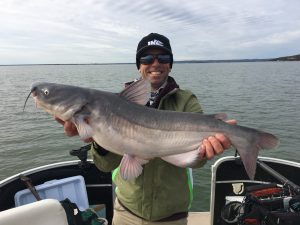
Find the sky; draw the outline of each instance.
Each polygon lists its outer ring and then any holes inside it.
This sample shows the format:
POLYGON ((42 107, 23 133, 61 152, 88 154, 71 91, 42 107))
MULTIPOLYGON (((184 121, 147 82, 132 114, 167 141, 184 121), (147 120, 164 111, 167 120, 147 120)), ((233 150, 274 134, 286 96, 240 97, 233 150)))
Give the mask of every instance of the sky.
POLYGON ((198 0, 120 0, 116 1, 108 0, 0 0, 0 65, 21 64, 29 64, 100 63, 131 63, 135 62, 136 47, 141 38, 152 32, 163 34, 170 39, 175 60, 258 59, 300 54, 300 0, 198 0))

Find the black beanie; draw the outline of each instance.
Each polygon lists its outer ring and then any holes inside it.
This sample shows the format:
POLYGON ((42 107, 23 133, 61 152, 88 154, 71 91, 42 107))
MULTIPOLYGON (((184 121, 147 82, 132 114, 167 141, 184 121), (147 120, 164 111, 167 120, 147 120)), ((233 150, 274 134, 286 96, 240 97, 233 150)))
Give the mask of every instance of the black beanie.
POLYGON ((139 60, 142 55, 147 49, 152 48, 156 48, 164 50, 166 52, 171 55, 171 59, 170 66, 172 69, 173 60, 173 56, 171 46, 168 38, 162 35, 155 33, 150 33, 150 34, 142 38, 137 47, 136 56, 136 65, 138 69, 140 68, 140 64, 139 60))

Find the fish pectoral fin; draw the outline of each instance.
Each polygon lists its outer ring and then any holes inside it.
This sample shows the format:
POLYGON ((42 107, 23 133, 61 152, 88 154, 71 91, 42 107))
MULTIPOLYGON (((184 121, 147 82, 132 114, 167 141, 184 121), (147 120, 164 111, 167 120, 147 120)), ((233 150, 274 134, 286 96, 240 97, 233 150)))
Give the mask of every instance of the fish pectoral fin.
POLYGON ((85 139, 90 138, 92 137, 94 133, 92 128, 83 117, 75 117, 77 118, 73 118, 72 122, 74 123, 77 129, 79 135, 81 139, 85 139))
POLYGON ((136 178, 141 174, 143 169, 142 165, 147 163, 148 161, 149 160, 142 159, 132 155, 126 154, 124 154, 120 165, 120 171, 121 177, 125 180, 132 180, 136 178))

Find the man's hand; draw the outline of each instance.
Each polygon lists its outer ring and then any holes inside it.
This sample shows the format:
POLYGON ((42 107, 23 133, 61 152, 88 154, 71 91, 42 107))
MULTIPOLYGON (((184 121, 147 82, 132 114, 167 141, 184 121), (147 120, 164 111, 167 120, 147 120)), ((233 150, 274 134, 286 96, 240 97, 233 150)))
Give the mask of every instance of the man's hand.
MULTIPOLYGON (((75 125, 70 121, 64 121, 60 119, 57 117, 55 117, 55 119, 56 121, 64 126, 64 131, 67 136, 72 137, 78 135, 78 131, 75 125)), ((84 142, 88 143, 93 141, 93 138, 88 138, 83 140, 84 142)))
MULTIPOLYGON (((223 153, 226 149, 230 148, 231 144, 231 142, 224 134, 218 133, 213 136, 208 137, 208 138, 203 140, 202 143, 202 145, 200 147, 200 157, 202 158, 206 157, 208 159, 212 159, 215 155, 219 155, 223 153)), ((229 121, 225 121, 230 124, 234 125, 238 124, 236 120, 227 120, 229 121)))

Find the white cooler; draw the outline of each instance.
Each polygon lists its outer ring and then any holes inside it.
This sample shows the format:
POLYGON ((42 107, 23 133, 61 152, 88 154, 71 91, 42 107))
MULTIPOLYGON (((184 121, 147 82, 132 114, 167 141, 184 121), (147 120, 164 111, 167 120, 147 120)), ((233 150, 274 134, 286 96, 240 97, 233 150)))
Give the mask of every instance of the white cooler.
MULTIPOLYGON (((86 210, 89 206, 86 188, 84 178, 81 176, 72 176, 74 177, 63 178, 65 179, 52 180, 40 185, 35 186, 36 189, 42 200, 43 199, 55 199, 60 201, 68 198, 71 202, 75 203, 81 211, 86 210)), ((34 196, 29 189, 25 189, 16 193, 14 197, 15 201, 15 207, 20 206, 37 201, 34 196)))

